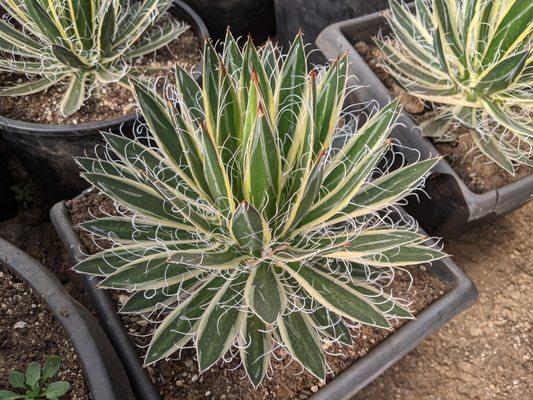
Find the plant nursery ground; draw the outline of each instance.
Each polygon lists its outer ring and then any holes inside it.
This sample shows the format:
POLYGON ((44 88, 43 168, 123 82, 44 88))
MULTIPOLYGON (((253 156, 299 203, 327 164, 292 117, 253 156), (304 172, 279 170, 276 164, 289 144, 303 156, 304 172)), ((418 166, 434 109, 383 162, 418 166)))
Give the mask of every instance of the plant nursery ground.
MULTIPOLYGON (((357 396, 354 400, 371 399, 440 399, 444 400, 489 399, 510 399, 517 400, 533 398, 533 381, 531 307, 533 303, 533 238, 530 233, 533 222, 533 202, 523 208, 501 219, 446 243, 446 249, 473 280, 479 289, 479 300, 474 306, 458 316, 432 336, 357 396)), ((28 196, 28 207, 22 210, 17 217, 0 223, 0 236, 10 241, 44 264, 55 273, 77 299, 86 304, 79 281, 69 270, 71 265, 65 252, 51 225, 47 220, 47 210, 36 196, 28 196)), ((12 172, 18 173, 16 163, 11 159, 12 172)), ((24 182, 24 176, 17 176, 17 182, 24 182)))
POLYGON ((450 322, 425 341, 388 371, 356 396, 353 400, 376 400, 405 399, 446 400, 503 399, 524 400, 533 398, 533 342, 531 313, 533 302, 533 240, 531 229, 533 225, 533 202, 521 209, 499 220, 446 243, 447 252, 454 255, 455 262, 463 268, 479 289, 479 297, 477 303, 450 322))

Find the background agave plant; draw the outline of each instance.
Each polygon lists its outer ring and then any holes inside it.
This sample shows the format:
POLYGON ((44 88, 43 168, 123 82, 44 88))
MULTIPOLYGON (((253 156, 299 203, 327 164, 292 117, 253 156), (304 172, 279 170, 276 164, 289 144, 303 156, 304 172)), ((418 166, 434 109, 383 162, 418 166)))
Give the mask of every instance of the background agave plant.
POLYGON ((327 371, 321 340, 332 340, 351 345, 349 326, 364 324, 389 329, 393 320, 413 317, 409 310, 377 284, 390 268, 423 263, 443 257, 443 252, 423 245, 427 238, 409 228, 390 224, 377 212, 392 205, 414 189, 438 160, 423 160, 368 182, 390 144, 386 138, 395 123, 399 106, 395 101, 377 113, 353 136, 351 124, 343 125, 342 109, 346 94, 347 60, 344 56, 323 71, 309 73, 302 38, 297 38, 284 59, 270 42, 258 50, 250 40, 242 51, 229 34, 220 57, 209 43, 205 45, 202 89, 189 73, 177 66, 175 102, 165 101, 144 83, 134 82, 135 92, 151 136, 135 140, 104 133, 110 152, 109 159, 79 158, 86 179, 125 208, 123 215, 98 219, 82 224, 90 233, 112 240, 113 247, 88 258, 74 267, 78 272, 103 278, 100 287, 133 291, 120 312, 158 314, 162 321, 155 331, 144 361, 147 365, 167 357, 191 342, 196 346, 200 370, 205 371, 237 344, 244 367, 253 385, 258 386, 267 371, 272 350, 282 346, 311 373, 323 380, 327 371))
POLYGON ((67 79, 68 86, 60 106, 61 113, 65 116, 71 115, 80 108, 95 82, 107 83, 120 81, 129 70, 131 59, 150 53, 170 43, 189 27, 171 18, 164 17, 173 0, 145 0, 132 2, 120 0, 4 0, 2 6, 11 18, 11 23, 4 19, 0 19, 0 70, 27 75, 31 80, 8 87, 0 88, 0 96, 22 96, 38 92, 67 79))
POLYGON ((409 94, 433 103, 437 110, 434 116, 420 124, 424 134, 442 142, 455 139, 449 128, 456 122, 469 128, 474 142, 482 152, 512 175, 517 164, 532 166, 533 124, 533 99, 531 89, 533 85, 533 49, 532 45, 533 19, 533 3, 529 0, 503 0, 499 1, 479 0, 415 0, 415 11, 411 12, 408 7, 395 0, 390 0, 390 11, 387 18, 393 33, 392 38, 377 42, 385 56, 384 65, 409 94))

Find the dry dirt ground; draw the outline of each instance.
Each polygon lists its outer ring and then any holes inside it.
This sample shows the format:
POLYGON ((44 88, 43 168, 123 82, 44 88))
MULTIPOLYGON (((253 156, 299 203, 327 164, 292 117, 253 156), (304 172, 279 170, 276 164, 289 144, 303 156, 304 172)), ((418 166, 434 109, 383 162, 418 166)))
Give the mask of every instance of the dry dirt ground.
POLYGON ((533 399, 533 350, 532 346, 533 266, 533 202, 527 206, 495 222, 488 224, 447 243, 445 248, 476 284, 479 294, 477 303, 442 328, 356 396, 352 400, 379 400, 402 399, 447 400, 500 399, 525 400, 533 399))

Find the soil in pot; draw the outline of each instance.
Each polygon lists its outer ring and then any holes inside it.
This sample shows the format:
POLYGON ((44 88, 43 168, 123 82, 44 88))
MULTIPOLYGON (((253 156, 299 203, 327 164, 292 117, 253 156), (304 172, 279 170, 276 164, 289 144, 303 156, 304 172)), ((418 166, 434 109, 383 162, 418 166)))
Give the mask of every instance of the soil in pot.
POLYGON ((9 373, 13 370, 24 371, 30 362, 38 362, 42 366, 47 357, 58 354, 61 358, 61 366, 58 374, 55 378, 69 382, 72 390, 64 397, 73 400, 87 400, 91 399, 85 380, 81 365, 71 343, 62 326, 55 318, 47 306, 31 288, 16 277, 4 266, 0 264, 0 389, 11 389, 8 380, 9 373))
MULTIPOLYGON (((477 149, 471 137, 464 127, 459 126, 454 128, 457 139, 448 143, 444 143, 432 141, 439 152, 444 155, 455 171, 473 192, 482 193, 502 187, 530 174, 532 169, 524 165, 519 166, 513 177, 477 149)), ((421 121, 428 117, 431 110, 423 101, 405 92, 382 66, 381 60, 383 56, 381 52, 375 45, 360 41, 353 45, 364 60, 389 90, 394 97, 398 97, 403 106, 405 111, 411 115, 415 121, 421 121)))
MULTIPOLYGON (((278 351, 267 378, 256 391, 245 376, 243 368, 239 364, 238 358, 226 364, 219 363, 208 371, 200 374, 194 357, 195 351, 192 349, 181 351, 181 358, 159 362, 147 369, 163 398, 168 399, 188 399, 193 400, 209 398, 224 399, 304 399, 318 391, 323 384, 306 372, 295 362, 291 362, 286 353, 278 351)), ((448 289, 445 284, 437 279, 423 267, 408 268, 410 274, 400 271, 389 289, 397 295, 412 300, 411 308, 416 314, 445 293, 448 289)), ((327 361, 331 371, 327 379, 329 381, 349 367, 393 332, 364 327, 353 330, 354 347, 346 347, 336 344, 330 344, 324 347, 328 354, 327 361)), ((110 246, 105 240, 94 241, 86 232, 76 227, 79 223, 99 216, 116 214, 114 203, 107 197, 93 190, 77 199, 67 202, 73 224, 83 244, 91 254, 110 246)), ((123 316, 122 320, 126 329, 131 335, 141 358, 150 339, 146 336, 154 329, 154 324, 139 316, 123 316)), ((113 291, 111 293, 118 309, 129 296, 125 293, 113 291)))
MULTIPOLYGON (((77 124, 115 119, 134 112, 136 108, 136 102, 131 91, 115 83, 101 86, 95 88, 80 110, 68 117, 63 117, 58 111, 63 95, 69 82, 65 81, 33 95, 13 97, 0 97, 0 115, 12 119, 21 121, 45 124, 77 124)), ((191 69, 200 62, 201 43, 192 30, 188 29, 182 35, 165 47, 157 51, 134 60, 133 66, 141 71, 147 76, 168 78, 172 79, 173 66, 177 63, 187 69, 191 69)), ((5 86, 13 82, 21 82, 24 78, 18 74, 0 73, 0 86, 5 86)))

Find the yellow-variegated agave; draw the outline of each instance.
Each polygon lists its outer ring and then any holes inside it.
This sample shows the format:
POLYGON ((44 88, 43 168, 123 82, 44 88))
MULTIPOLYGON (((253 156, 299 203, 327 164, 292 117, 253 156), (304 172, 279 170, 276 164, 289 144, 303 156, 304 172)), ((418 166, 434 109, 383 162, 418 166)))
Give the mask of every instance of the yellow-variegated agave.
POLYGON ((104 83, 118 82, 128 73, 132 59, 152 52, 166 45, 183 33, 189 27, 168 17, 166 13, 173 0, 6 0, 1 3, 10 19, 0 17, 0 71, 7 71, 27 76, 30 80, 7 87, 0 88, 0 96, 22 96, 39 92, 62 81, 68 81, 68 86, 60 106, 60 112, 65 116, 71 115, 80 108, 95 82, 104 83))
POLYGON ((440 141, 448 141, 455 138, 450 132, 451 125, 458 123, 468 128, 474 142, 482 152, 508 172, 514 174, 515 167, 520 164, 533 165, 533 91, 533 0, 416 0, 413 12, 395 0, 390 0, 390 11, 387 18, 393 33, 392 39, 377 42, 385 56, 384 63, 387 68, 408 93, 435 104, 437 110, 434 117, 420 124, 424 134, 440 141))
POLYGON ((147 365, 167 357, 190 343, 196 346, 200 370, 205 371, 236 345, 249 378, 256 387, 266 374, 272 350, 282 346, 311 373, 323 380, 327 371, 321 340, 336 340, 346 344, 352 343, 348 326, 364 324, 387 329, 393 320, 413 317, 408 309, 377 284, 377 278, 387 275, 388 267, 413 265, 441 258, 444 253, 422 244, 427 238, 406 227, 392 226, 378 212, 412 192, 436 162, 433 158, 383 175, 370 183, 369 179, 391 143, 386 138, 397 118, 398 102, 393 102, 371 118, 355 135, 346 135, 348 126, 340 123, 346 92, 347 60, 344 56, 324 71, 307 73, 307 61, 301 37, 296 39, 284 59, 270 42, 258 50, 250 40, 242 51, 229 33, 220 57, 209 43, 204 50, 202 89, 189 73, 177 66, 175 101, 165 101, 144 83, 133 82, 140 108, 150 132, 150 138, 133 140, 105 133, 111 156, 107 159, 79 159, 87 180, 122 206, 126 214, 84 222, 83 227, 96 235, 112 240, 113 248, 89 257, 75 267, 78 272, 103 278, 100 287, 132 291, 121 312, 155 314, 164 319, 155 332, 144 361, 147 365))

